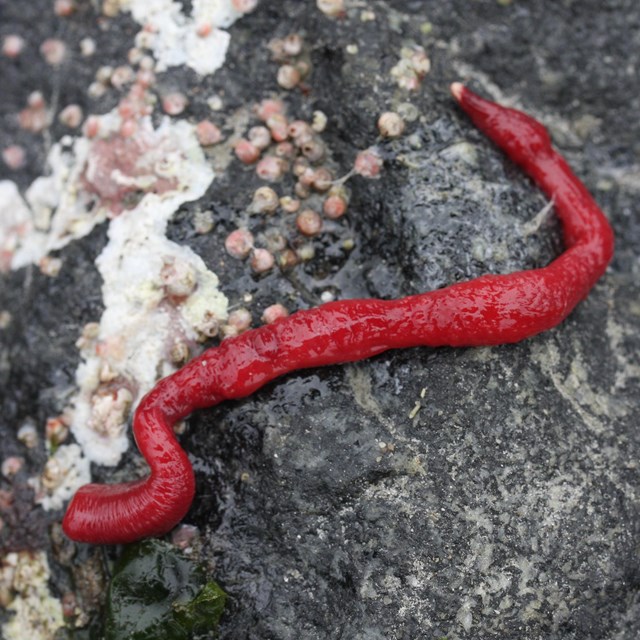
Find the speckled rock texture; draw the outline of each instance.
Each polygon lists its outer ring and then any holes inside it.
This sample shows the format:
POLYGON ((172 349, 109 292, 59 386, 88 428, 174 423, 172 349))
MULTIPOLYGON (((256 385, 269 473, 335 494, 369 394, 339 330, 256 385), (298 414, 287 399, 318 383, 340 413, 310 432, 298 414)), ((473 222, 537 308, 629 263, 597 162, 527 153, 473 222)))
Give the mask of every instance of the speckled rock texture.
MULTIPOLYGON (((215 179, 203 201, 185 206, 170 225, 170 238, 193 248, 218 275, 231 305, 241 305, 249 293, 255 323, 264 307, 279 300, 291 310, 319 303, 323 291, 339 297, 398 297, 482 275, 544 265, 562 249, 560 231, 536 188, 475 129, 448 96, 448 83, 461 78, 483 94, 527 111, 547 125, 557 146, 609 216, 617 238, 613 265, 591 294, 560 327, 520 344, 479 349, 415 349, 384 354, 366 362, 291 374, 246 399, 193 415, 182 441, 197 470, 198 493, 187 521, 202 530, 201 558, 230 597, 219 634, 224 640, 484 640, 633 640, 640 637, 640 431, 640 224, 640 5, 634 0, 484 0, 349 2, 347 17, 331 21, 309 0, 262 0, 256 11, 233 26, 226 67, 204 81, 181 67, 160 76, 159 83, 179 87, 192 99, 185 116, 197 120, 207 112, 206 96, 221 92, 226 114, 280 92, 292 112, 306 118, 320 108, 330 123, 323 136, 334 162, 347 172, 357 151, 376 142, 376 117, 383 111, 400 106, 409 114, 405 136, 381 145, 386 164, 380 180, 351 179, 349 213, 315 240, 316 258, 292 270, 255 278, 246 264, 227 257, 223 238, 236 227, 260 180, 235 160, 215 179), (295 31, 305 36, 313 67, 303 90, 280 91, 266 43, 295 31), (404 45, 423 45, 433 65, 416 92, 399 88, 390 74, 404 45), (194 234, 190 216, 197 208, 212 208, 216 228, 206 235, 194 234), (343 250, 345 238, 355 240, 352 252, 343 250)), ((64 267, 57 279, 44 276, 34 267, 0 275, 0 310, 10 311, 13 321, 0 332, 0 452, 27 458, 24 470, 1 487, 19 500, 3 507, 2 548, 53 548, 54 592, 83 591, 49 534, 62 515, 35 508, 25 480, 44 464, 44 448, 28 451, 14 438, 17 427, 29 418, 42 428, 47 417, 60 411, 72 389, 79 356, 74 344, 83 324, 100 317, 100 278, 92 263, 106 241, 101 227, 59 252, 64 267)), ((126 15, 97 27, 97 15, 89 2, 63 26, 69 40, 92 34, 99 42, 100 60, 72 62, 73 73, 50 74, 36 55, 18 67, 0 58, 3 90, 0 100, 0 147, 18 140, 27 147, 29 162, 21 172, 0 171, 24 188, 41 172, 46 145, 62 133, 54 126, 46 137, 19 132, 13 116, 32 89, 73 97, 90 112, 105 112, 116 103, 90 101, 85 89, 97 67, 125 57, 136 29, 126 15)), ((36 43, 62 28, 45 1, 15 4, 0 1, 0 35, 17 32, 36 43)), ((95 477, 106 482, 131 476, 138 456, 132 448, 118 471, 95 467, 95 477)), ((291 235, 292 221, 277 223, 291 235)), ((76 564, 91 550, 79 549, 76 564)))

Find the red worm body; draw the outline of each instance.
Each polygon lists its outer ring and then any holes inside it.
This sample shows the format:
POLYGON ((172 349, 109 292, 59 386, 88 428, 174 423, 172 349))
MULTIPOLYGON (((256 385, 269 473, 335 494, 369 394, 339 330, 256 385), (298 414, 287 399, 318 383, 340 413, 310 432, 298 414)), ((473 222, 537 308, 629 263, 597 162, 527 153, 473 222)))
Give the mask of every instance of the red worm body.
POLYGON ((64 532, 75 540, 94 543, 123 543, 168 532, 186 515, 194 496, 194 478, 191 464, 172 431, 172 425, 196 409, 212 406, 224 400, 245 397, 273 379, 294 370, 363 359, 390 349, 418 346, 474 346, 516 342, 558 325, 583 298, 607 268, 614 248, 611 228, 589 193, 558 153, 553 150, 545 127, 524 113, 489 102, 457 83, 451 87, 454 96, 476 125, 525 171, 554 202, 563 227, 566 251, 544 268, 503 275, 489 275, 431 292, 390 301, 371 299, 338 301, 295 313, 289 317, 229 339, 203 353, 174 374, 160 381, 142 400, 134 416, 133 429, 138 447, 150 465, 150 476, 139 481, 115 485, 90 484, 81 488, 72 499, 63 522, 64 532))

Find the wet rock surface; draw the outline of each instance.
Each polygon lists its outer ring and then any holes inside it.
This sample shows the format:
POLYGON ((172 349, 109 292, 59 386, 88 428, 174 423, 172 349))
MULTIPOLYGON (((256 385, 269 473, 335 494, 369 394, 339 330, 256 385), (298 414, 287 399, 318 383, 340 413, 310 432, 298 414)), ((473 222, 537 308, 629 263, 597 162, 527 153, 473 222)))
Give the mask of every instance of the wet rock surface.
MULTIPOLYGON (((525 638, 630 640, 640 635, 639 488, 639 254, 638 201, 640 9, 630 0, 567 2, 379 2, 349 10, 346 19, 329 20, 310 2, 261 2, 256 12, 234 25, 226 66, 205 80, 180 67, 160 76, 158 85, 180 87, 191 99, 184 116, 195 121, 208 113, 207 95, 223 93, 226 117, 269 95, 283 95, 292 113, 308 118, 320 108, 330 123, 323 136, 334 162, 347 172, 357 151, 376 142, 375 120, 381 112, 410 102, 414 112, 401 139, 380 143, 386 165, 380 180, 351 179, 349 213, 314 240, 315 258, 290 270, 256 278, 247 265, 226 255, 223 238, 242 221, 253 191, 263 182, 235 160, 214 181, 202 201, 184 206, 169 227, 170 239, 191 246, 218 275, 231 305, 249 305, 256 324, 265 305, 280 301, 292 310, 319 303, 326 290, 338 297, 399 297, 481 275, 545 265, 561 248, 561 235, 552 215, 536 218, 547 202, 534 186, 475 130, 446 93, 449 81, 463 79, 487 95, 524 109, 548 125, 557 145, 608 215, 616 233, 616 255, 607 275, 561 327, 520 344, 478 349, 414 349, 384 354, 365 362, 291 374, 246 399, 196 413, 181 441, 192 457, 198 480, 197 497, 186 521, 202 529, 200 556, 229 597, 219 636, 230 639, 525 638), (280 91, 265 43, 293 32, 303 33, 313 66, 303 90, 280 91), (390 75, 404 45, 423 45, 433 66, 415 93, 400 89, 390 75), (193 233, 192 214, 203 208, 212 209, 215 228, 206 235, 193 233)), ((98 319, 101 309, 99 276, 92 262, 106 242, 103 227, 59 252, 64 268, 52 280, 31 267, 0 276, 0 307, 13 317, 0 334, 1 456, 24 455, 27 464, 15 479, 1 478, 6 495, 29 501, 25 483, 46 457, 42 443, 27 453, 14 434, 27 418, 39 425, 65 406, 79 358, 74 343, 84 323, 98 319)), ((85 92, 91 73, 83 60, 72 60, 80 72, 51 78, 34 52, 27 74, 0 57, 0 70, 17 89, 0 98, 2 144, 16 142, 15 114, 31 90, 71 92, 88 113, 108 111, 115 103, 90 101, 85 92)), ((2 549, 48 546, 48 522, 62 517, 33 507, 12 520, 2 503, 2 549)), ((125 57, 135 29, 124 15, 102 30, 106 60, 125 57)), ((46 139, 19 133, 31 160, 22 172, 1 171, 24 188, 41 172, 46 139)), ((4 6, 1 34, 17 32, 36 41, 53 32, 4 6)), ((119 469, 94 468, 94 477, 108 482, 134 476, 140 465, 132 449, 119 469)), ((93 30, 97 16, 89 8, 70 19, 71 31, 93 30)), ((260 233, 273 226, 293 238, 293 218, 266 221, 260 233)), ((65 562, 58 563, 59 591, 68 589, 65 562)))

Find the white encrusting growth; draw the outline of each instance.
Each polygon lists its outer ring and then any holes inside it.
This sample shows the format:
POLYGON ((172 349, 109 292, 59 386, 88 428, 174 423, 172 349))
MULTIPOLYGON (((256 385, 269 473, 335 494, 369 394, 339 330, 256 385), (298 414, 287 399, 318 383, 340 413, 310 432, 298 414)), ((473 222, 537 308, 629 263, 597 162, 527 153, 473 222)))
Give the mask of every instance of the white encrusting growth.
POLYGON ((89 139, 64 137, 60 142, 53 145, 47 160, 49 175, 37 178, 26 191, 24 200, 20 195, 15 184, 10 181, 0 181, 0 269, 15 269, 37 262, 51 251, 62 248, 72 240, 85 236, 99 223, 106 219, 106 212, 102 210, 88 211, 89 198, 79 192, 79 179, 90 148, 89 139))
POLYGON ((29 479, 36 495, 36 503, 41 505, 46 510, 62 508, 75 492, 83 485, 91 481, 90 466, 89 460, 83 456, 80 446, 76 444, 60 445, 48 460, 41 476, 29 479))
POLYGON ((196 139, 192 126, 185 122, 166 121, 154 133, 158 141, 147 153, 163 148, 162 176, 176 186, 160 194, 147 192, 135 208, 123 212, 111 221, 108 232, 109 241, 96 263, 104 282, 103 287, 104 312, 96 335, 85 350, 85 360, 78 370, 77 379, 80 390, 76 398, 72 431, 90 460, 107 465, 116 464, 129 444, 125 429, 130 410, 159 378, 175 370, 177 364, 171 361, 171 351, 177 345, 188 345, 205 335, 215 333, 217 322, 226 319, 227 300, 218 289, 218 279, 194 252, 169 240, 165 234, 168 221, 181 204, 202 197, 214 176, 196 139))
POLYGON ((24 237, 29 235, 33 229, 32 215, 30 210, 20 194, 16 184, 9 180, 1 180, 0 185, 0 271, 8 270, 12 267, 15 253, 21 245, 24 237))
POLYGON ((120 0, 120 9, 129 11, 134 19, 145 28, 137 35, 136 42, 139 47, 151 50, 156 60, 156 71, 163 71, 172 66, 188 65, 201 75, 211 74, 221 67, 224 62, 231 35, 225 30, 244 14, 235 9, 232 0, 193 0, 191 16, 184 15, 181 3, 170 0, 120 0))

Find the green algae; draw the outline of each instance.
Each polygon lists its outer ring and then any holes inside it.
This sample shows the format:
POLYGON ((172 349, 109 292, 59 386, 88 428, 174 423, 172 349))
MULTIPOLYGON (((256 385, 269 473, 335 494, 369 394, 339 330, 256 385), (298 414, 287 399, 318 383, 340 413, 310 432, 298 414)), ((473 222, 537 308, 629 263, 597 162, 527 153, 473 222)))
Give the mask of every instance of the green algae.
POLYGON ((214 637, 225 605, 226 594, 215 582, 208 580, 204 569, 171 545, 158 540, 147 540, 127 547, 115 567, 107 598, 107 611, 105 625, 105 640, 188 640, 197 636, 214 637))

